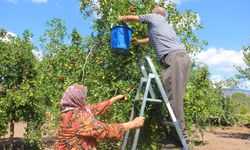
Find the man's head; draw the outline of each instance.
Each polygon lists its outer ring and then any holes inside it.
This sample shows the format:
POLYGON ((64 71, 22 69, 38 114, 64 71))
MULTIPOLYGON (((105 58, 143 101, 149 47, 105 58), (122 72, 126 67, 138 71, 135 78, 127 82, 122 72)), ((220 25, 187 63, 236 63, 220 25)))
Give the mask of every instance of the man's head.
POLYGON ((166 12, 165 8, 157 6, 158 7, 155 7, 152 11, 153 13, 162 15, 163 16, 167 15, 166 14, 166 12))

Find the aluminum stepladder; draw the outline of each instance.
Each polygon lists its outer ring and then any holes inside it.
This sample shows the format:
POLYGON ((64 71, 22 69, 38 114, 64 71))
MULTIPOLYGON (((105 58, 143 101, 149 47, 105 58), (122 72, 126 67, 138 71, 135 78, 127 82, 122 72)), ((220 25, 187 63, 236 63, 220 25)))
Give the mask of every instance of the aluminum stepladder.
MULTIPOLYGON (((170 115, 172 122, 175 128, 179 138, 182 144, 184 150, 190 150, 190 148, 185 139, 179 125, 171 106, 166 93, 164 89, 158 74, 154 66, 150 57, 149 56, 145 56, 144 58, 143 56, 140 66, 140 68, 142 72, 143 77, 141 77, 140 81, 139 86, 137 89, 136 98, 135 96, 134 105, 130 116, 130 120, 131 122, 134 118, 135 112, 135 106, 136 101, 140 100, 139 97, 142 91, 142 87, 146 82, 146 85, 139 115, 141 118, 144 114, 144 112, 146 105, 147 102, 165 103, 166 106, 170 115), (161 94, 162 98, 163 99, 156 99, 156 98, 155 94, 151 85, 153 79, 155 79, 158 88, 161 94), (149 72, 147 72, 147 68, 145 67, 149 67, 149 72), (149 92, 151 97, 152 98, 148 98, 149 92)), ((132 150, 136 150, 138 140, 140 131, 140 128, 136 128, 135 134, 132 146, 132 150)), ((125 134, 124 140, 122 146, 122 150, 125 150, 127 143, 130 130, 127 130, 125 134)))

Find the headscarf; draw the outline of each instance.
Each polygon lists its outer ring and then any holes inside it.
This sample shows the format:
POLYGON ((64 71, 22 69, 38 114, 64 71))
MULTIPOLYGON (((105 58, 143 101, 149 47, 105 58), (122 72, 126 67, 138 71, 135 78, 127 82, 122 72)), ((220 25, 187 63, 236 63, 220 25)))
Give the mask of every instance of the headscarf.
POLYGON ((74 84, 67 88, 60 102, 61 111, 64 112, 71 110, 77 109, 80 108, 84 108, 85 106, 86 99, 87 93, 87 88, 85 86, 78 84, 74 84))

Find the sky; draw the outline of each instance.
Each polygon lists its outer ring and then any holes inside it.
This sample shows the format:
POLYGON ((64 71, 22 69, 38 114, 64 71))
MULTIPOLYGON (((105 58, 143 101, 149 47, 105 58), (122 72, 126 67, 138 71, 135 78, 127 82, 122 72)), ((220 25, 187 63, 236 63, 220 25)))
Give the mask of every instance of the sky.
MULTIPOLYGON (((233 77, 237 72, 234 66, 245 66, 243 59, 242 48, 250 43, 250 1, 248 0, 172 0, 177 3, 177 7, 181 12, 187 9, 198 13, 204 28, 204 29, 195 32, 200 40, 208 40, 208 44, 197 57, 198 60, 207 64, 211 73, 211 78, 214 82, 222 80, 226 78, 233 77)), ((64 20, 69 32, 75 27, 78 29, 83 36, 89 35, 91 32, 91 18, 84 20, 79 10, 79 0, 0 0, 0 28, 3 28, 10 32, 21 36, 25 29, 29 29, 34 34, 33 41, 39 47, 39 39, 46 27, 46 21, 53 18, 61 18, 64 20)), ((250 89, 250 82, 245 82, 247 87, 244 89, 250 89)))

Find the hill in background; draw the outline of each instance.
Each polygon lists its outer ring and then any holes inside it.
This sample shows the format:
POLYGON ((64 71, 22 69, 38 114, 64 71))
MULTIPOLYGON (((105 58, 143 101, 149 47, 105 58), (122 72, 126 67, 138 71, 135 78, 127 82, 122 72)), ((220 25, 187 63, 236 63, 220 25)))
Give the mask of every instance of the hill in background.
POLYGON ((250 90, 238 89, 225 89, 223 90, 224 96, 230 96, 234 93, 243 93, 247 95, 248 96, 250 96, 250 90))

